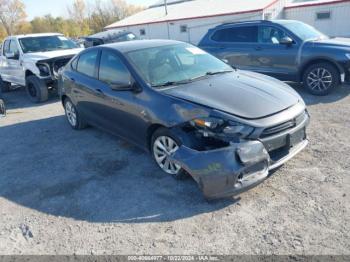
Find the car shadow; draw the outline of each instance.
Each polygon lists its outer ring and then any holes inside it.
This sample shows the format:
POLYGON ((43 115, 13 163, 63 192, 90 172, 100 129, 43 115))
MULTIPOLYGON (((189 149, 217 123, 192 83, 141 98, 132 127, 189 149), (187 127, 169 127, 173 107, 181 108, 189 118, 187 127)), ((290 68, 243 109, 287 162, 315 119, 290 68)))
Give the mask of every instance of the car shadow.
POLYGON ((309 105, 324 104, 333 103, 337 101, 341 100, 347 97, 350 93, 350 85, 343 85, 338 87, 329 94, 325 96, 316 96, 309 93, 300 85, 302 84, 288 82, 287 84, 289 84, 294 90, 298 92, 308 106, 309 105))
POLYGON ((33 107, 41 106, 59 101, 57 94, 53 92, 49 92, 49 97, 48 101, 41 103, 34 103, 30 101, 25 90, 25 87, 19 86, 12 86, 10 91, 8 92, 3 93, 3 98, 5 102, 7 110, 15 109, 33 107))
POLYGON ((50 215, 66 217, 91 222, 106 222, 135 223, 172 221, 222 209, 238 202, 240 198, 232 198, 211 202, 206 201, 197 185, 191 178, 179 181, 163 173, 156 165, 148 154, 132 145, 117 138, 104 133, 94 128, 90 128, 80 131, 71 130, 63 115, 49 118, 6 126, 0 128, 0 196, 18 204, 50 215))

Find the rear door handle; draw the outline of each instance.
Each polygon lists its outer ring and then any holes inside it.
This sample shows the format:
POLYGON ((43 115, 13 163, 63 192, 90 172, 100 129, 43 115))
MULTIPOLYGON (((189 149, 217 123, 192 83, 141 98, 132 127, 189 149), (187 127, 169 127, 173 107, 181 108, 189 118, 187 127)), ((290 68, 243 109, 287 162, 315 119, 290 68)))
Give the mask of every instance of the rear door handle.
POLYGON ((258 46, 259 47, 255 47, 255 50, 259 51, 262 50, 262 47, 258 46))

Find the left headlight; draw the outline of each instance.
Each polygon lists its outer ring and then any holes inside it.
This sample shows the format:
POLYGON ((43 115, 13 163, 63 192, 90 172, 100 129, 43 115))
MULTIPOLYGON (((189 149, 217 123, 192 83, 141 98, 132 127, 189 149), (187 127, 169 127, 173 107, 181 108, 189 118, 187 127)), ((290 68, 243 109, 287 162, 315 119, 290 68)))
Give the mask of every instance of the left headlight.
POLYGON ((226 135, 224 136, 233 137, 238 137, 243 138, 249 136, 254 130, 254 128, 250 126, 238 122, 230 121, 226 121, 222 119, 218 118, 210 117, 208 118, 197 118, 190 121, 191 125, 201 130, 216 133, 220 133, 226 135))
POLYGON ((50 70, 48 66, 44 64, 37 64, 38 69, 39 69, 41 77, 42 76, 49 76, 50 74, 50 70))

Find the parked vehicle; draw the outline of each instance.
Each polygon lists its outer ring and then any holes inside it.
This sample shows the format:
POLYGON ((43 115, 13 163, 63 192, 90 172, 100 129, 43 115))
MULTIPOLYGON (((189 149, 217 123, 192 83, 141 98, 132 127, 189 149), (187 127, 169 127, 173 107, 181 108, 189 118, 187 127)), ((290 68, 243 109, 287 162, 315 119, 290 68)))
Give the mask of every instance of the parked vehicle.
POLYGON ((220 60, 200 49, 189 44, 167 40, 140 40, 100 46, 84 50, 78 55, 64 68, 60 82, 61 98, 69 124, 75 129, 82 129, 88 124, 96 126, 120 136, 151 152, 155 161, 164 172, 179 178, 189 173, 199 185, 207 198, 217 198, 236 194, 261 182, 268 176, 270 170, 279 166, 302 150, 308 143, 305 129, 310 120, 302 98, 289 86, 273 78, 248 71, 235 70, 220 60))
POLYGON ((350 39, 340 38, 332 39, 308 25, 299 21, 287 20, 277 20, 273 21, 255 21, 223 24, 209 30, 200 42, 199 47, 220 58, 228 60, 229 64, 245 70, 249 70, 269 75, 284 81, 289 81, 302 82, 305 88, 311 93, 315 95, 326 95, 341 83, 346 81, 350 81, 350 39))
POLYGON ((137 40, 137 37, 131 32, 123 30, 119 30, 116 29, 112 30, 105 31, 91 35, 87 37, 84 37, 84 44, 85 48, 87 48, 104 44, 120 42, 127 41, 137 40))
POLYGON ((57 82, 58 70, 63 66, 76 54, 82 50, 82 49, 61 34, 55 33, 41 34, 20 35, 7 37, 4 41, 0 56, 0 87, 3 92, 9 91, 12 83, 17 85, 26 86, 27 94, 31 101, 36 102, 42 102, 48 99, 49 90, 57 90, 57 82))
POLYGON ((3 100, 3 97, 1 89, 0 90, 0 118, 6 116, 6 109, 5 104, 3 100))

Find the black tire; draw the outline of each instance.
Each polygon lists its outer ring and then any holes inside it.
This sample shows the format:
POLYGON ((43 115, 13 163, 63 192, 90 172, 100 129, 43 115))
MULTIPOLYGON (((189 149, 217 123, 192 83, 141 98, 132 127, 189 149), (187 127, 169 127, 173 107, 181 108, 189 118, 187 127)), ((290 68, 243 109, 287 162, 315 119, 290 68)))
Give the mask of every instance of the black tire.
POLYGON ((303 75, 303 85, 306 90, 310 93, 314 95, 323 96, 327 95, 331 92, 337 87, 339 86, 340 82, 340 76, 339 72, 335 66, 329 63, 323 62, 325 63, 318 63, 310 65, 305 71, 303 75))
POLYGON ((79 113, 77 109, 70 99, 69 98, 65 98, 64 103, 65 114, 68 122, 71 127, 76 130, 80 130, 86 128, 87 125, 85 121, 81 118, 79 113), (70 114, 71 114, 68 109, 69 108, 69 104, 72 108, 70 109, 74 110, 76 117, 75 115, 76 120, 75 123, 69 118, 71 117, 70 114))
POLYGON ((29 98, 31 102, 37 103, 44 102, 48 100, 48 89, 46 83, 42 80, 37 77, 38 76, 31 75, 26 78, 26 91, 29 98))
MULTIPOLYGON (((167 172, 163 170, 162 168, 158 163, 155 156, 154 149, 154 144, 158 138, 163 136, 168 137, 175 141, 178 147, 180 147, 182 143, 181 143, 180 139, 173 134, 169 129, 165 128, 159 128, 154 132, 152 136, 150 146, 151 144, 151 150, 152 156, 155 162, 160 169, 164 172, 168 174, 167 172)), ((190 176, 188 174, 183 168, 179 168, 181 169, 175 174, 170 174, 176 179, 181 180, 186 178, 190 176)))
POLYGON ((0 89, 1 89, 0 91, 5 92, 3 93, 8 92, 9 92, 11 87, 11 83, 5 81, 4 82, 0 76, 0 89))

